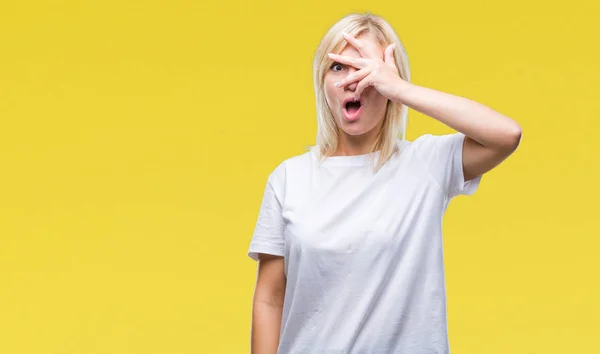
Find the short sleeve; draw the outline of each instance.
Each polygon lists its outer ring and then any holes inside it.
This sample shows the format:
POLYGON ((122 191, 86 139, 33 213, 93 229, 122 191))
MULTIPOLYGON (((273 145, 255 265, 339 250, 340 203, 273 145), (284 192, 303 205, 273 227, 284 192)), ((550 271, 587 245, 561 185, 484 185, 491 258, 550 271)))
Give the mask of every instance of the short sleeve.
POLYGON ((257 221, 248 251, 248 256, 258 262, 258 253, 262 253, 280 256, 284 256, 284 223, 282 215, 282 205, 281 200, 277 195, 273 179, 274 173, 269 178, 266 185, 259 211, 257 221))
POLYGON ((461 195, 472 195, 477 189, 481 180, 481 175, 469 181, 465 181, 463 167, 463 147, 465 135, 461 133, 455 133, 444 135, 434 135, 428 134, 419 138, 418 150, 421 157, 424 161, 432 176, 444 191, 448 198, 452 198, 461 195))

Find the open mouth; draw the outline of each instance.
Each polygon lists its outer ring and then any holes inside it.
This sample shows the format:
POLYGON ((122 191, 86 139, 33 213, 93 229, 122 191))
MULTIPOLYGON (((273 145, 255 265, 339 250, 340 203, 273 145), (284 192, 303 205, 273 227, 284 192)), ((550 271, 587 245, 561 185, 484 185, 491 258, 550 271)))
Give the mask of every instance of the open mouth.
POLYGON ((355 101, 352 99, 348 99, 344 101, 344 110, 343 108, 345 118, 350 121, 356 120, 359 116, 362 111, 363 103, 359 100, 355 101))
POLYGON ((359 101, 351 101, 346 103, 345 107, 348 112, 352 114, 353 113, 357 112, 360 108, 361 106, 361 102, 359 101))

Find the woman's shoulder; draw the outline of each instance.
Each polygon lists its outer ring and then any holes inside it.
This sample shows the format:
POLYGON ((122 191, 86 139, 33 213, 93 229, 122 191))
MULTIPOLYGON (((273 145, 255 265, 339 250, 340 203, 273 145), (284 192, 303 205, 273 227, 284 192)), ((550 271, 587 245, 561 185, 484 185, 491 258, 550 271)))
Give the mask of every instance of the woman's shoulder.
POLYGON ((308 151, 303 153, 298 154, 285 158, 278 163, 272 170, 269 176, 269 180, 273 182, 284 182, 287 175, 292 174, 309 166, 312 160, 310 156, 314 153, 312 151, 308 151))
POLYGON ((440 134, 435 134, 429 133, 418 136, 417 138, 411 141, 403 141, 404 145, 402 146, 405 148, 411 148, 417 151, 424 152, 436 149, 452 143, 460 141, 464 138, 464 134, 457 132, 456 133, 440 134))
POLYGON ((422 134, 412 141, 408 142, 414 144, 423 144, 434 143, 438 141, 447 139, 451 139, 455 138, 459 136, 463 136, 463 134, 459 132, 454 132, 456 133, 436 134, 430 133, 422 134))

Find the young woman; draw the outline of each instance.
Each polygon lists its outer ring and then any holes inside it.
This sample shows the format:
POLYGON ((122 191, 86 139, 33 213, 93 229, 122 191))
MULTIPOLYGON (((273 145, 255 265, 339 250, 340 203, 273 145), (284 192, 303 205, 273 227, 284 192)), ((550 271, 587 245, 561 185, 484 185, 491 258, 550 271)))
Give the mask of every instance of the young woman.
POLYGON ((410 83, 407 55, 399 38, 387 22, 373 14, 354 14, 345 17, 333 26, 321 41, 314 60, 314 78, 318 117, 317 142, 308 152, 285 160, 269 175, 248 255, 259 263, 253 303, 251 345, 253 354, 284 353, 380 353, 405 353, 414 354, 449 353, 442 239, 442 218, 450 200, 455 196, 473 194, 479 185, 482 175, 499 164, 515 151, 521 139, 521 128, 515 121, 483 105, 470 100, 410 83), (412 141, 405 140, 407 106, 458 131, 447 135, 424 135, 412 141))

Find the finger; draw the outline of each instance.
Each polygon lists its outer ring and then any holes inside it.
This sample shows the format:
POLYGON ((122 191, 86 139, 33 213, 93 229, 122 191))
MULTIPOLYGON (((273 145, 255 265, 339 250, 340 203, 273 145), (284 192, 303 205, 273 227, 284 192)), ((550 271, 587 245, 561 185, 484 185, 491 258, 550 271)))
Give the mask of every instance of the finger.
POLYGON ((363 79, 370 74, 370 70, 363 69, 355 72, 346 76, 345 78, 339 81, 334 84, 335 87, 344 87, 353 83, 357 81, 359 81, 363 79))
POLYGON ((368 49, 361 41, 349 34, 345 32, 342 33, 342 34, 345 40, 355 48, 363 58, 370 58, 377 57, 377 55, 369 50, 368 49))
POLYGON ((366 64, 362 58, 355 58, 347 56, 344 56, 332 53, 329 53, 328 56, 333 60, 342 64, 344 64, 360 69, 365 68, 366 64))
POLYGON ((369 76, 367 76, 359 82, 356 88, 354 93, 354 97, 357 99, 360 98, 361 95, 364 90, 365 89, 369 86, 371 86, 371 77, 369 76))
POLYGON ((395 43, 394 43, 390 45, 385 49, 384 60, 384 62, 389 65, 393 66, 395 69, 394 53, 395 47, 395 43))

